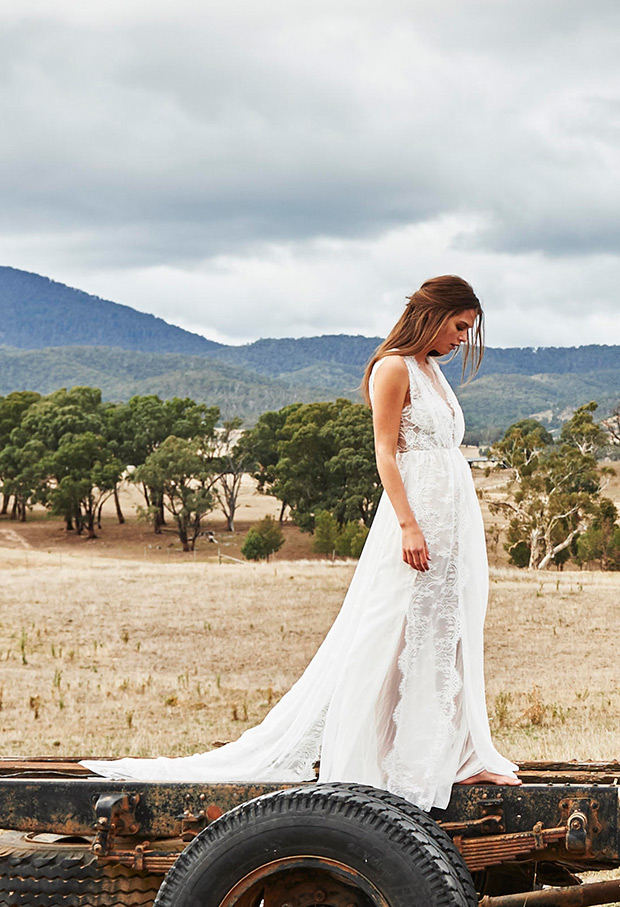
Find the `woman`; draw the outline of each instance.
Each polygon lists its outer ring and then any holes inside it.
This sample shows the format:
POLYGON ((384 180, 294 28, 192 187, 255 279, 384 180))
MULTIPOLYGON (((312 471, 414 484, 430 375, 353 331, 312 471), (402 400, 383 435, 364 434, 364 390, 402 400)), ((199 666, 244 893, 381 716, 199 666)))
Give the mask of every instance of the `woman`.
POLYGON ((470 284, 455 276, 429 279, 409 300, 402 316, 369 363, 363 385, 368 402, 372 404, 378 469, 385 491, 340 613, 305 673, 259 725, 246 731, 238 740, 211 752, 181 758, 133 759, 82 763, 102 775, 119 778, 207 782, 296 781, 314 778, 313 766, 320 755, 319 780, 367 783, 400 794, 425 809, 447 807, 453 783, 517 783, 516 766, 498 754, 491 741, 485 702, 483 670, 483 625, 488 593, 488 571, 483 524, 470 469, 459 449, 464 430, 461 406, 433 358, 465 345, 463 375, 469 362, 474 374, 483 354, 483 312, 470 284))

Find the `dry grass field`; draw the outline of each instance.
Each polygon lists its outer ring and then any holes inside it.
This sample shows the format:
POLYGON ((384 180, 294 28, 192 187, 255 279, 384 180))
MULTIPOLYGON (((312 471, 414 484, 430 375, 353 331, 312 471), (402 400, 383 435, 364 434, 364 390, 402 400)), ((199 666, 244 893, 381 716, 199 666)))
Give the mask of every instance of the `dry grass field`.
MULTIPOLYGON (((231 739, 261 718, 304 669, 336 615, 354 569, 352 562, 329 563, 313 554, 311 537, 285 522, 286 543, 271 564, 236 563, 247 527, 267 513, 278 515, 279 502, 258 493, 248 478, 241 494, 237 532, 227 533, 222 518, 214 512, 207 525, 216 532, 216 545, 200 539, 195 554, 184 554, 173 532, 157 536, 134 516, 140 497, 135 487, 122 491, 127 524, 119 526, 108 503, 99 537, 90 541, 65 532, 62 523, 36 510, 24 524, 0 520, 1 615, 0 620, 0 715, 3 731, 0 749, 3 755, 178 755, 208 748, 213 742, 231 739)), ((493 732, 500 748, 513 759, 617 759, 620 755, 620 676, 616 664, 615 626, 620 604, 620 574, 580 571, 531 573, 507 567, 502 534, 487 507, 488 498, 502 494, 509 476, 506 472, 473 470, 487 529, 491 567, 491 593, 486 634, 487 697, 493 732)), ((620 505, 620 479, 617 475, 605 492, 620 505)))
MULTIPOLYGON (((268 564, 175 563, 98 557, 82 552, 42 551, 19 547, 0 549, 2 608, 0 631, 2 755, 180 755, 208 748, 216 741, 231 739, 259 720, 304 669, 336 615, 354 568, 352 564, 281 560, 268 564)), ((490 602, 486 635, 486 667, 489 711, 496 742, 513 759, 617 759, 620 754, 620 675, 617 670, 615 629, 620 595, 620 575, 585 572, 531 574, 508 568, 492 568, 490 602)))

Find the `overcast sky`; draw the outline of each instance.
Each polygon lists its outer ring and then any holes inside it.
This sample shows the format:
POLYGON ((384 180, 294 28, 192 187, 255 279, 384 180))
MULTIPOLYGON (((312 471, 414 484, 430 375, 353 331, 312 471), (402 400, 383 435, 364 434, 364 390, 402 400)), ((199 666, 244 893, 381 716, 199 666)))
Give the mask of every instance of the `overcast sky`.
POLYGON ((62 0, 0 0, 0 186, 0 263, 32 271, 159 316, 214 339, 238 343, 264 336, 297 336, 339 332, 384 335, 402 311, 403 300, 427 277, 454 272, 471 281, 485 305, 489 346, 620 344, 620 3, 616 0, 221 0, 106 0, 102 3, 62 0))

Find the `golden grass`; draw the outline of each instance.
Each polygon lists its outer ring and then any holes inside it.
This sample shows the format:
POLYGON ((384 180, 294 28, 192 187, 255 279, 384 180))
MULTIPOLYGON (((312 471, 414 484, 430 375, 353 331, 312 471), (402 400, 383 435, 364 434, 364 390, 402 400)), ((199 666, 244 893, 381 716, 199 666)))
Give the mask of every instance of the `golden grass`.
MULTIPOLYGON (((280 561, 272 564, 155 563, 13 548, 0 550, 3 604, 0 628, 2 755, 181 755, 208 748, 215 741, 231 739, 260 719, 302 672, 336 615, 354 569, 352 564, 280 561)), ((486 638, 486 668, 489 712, 497 745, 513 759, 613 759, 620 755, 620 678, 616 665, 615 623, 620 589, 620 575, 585 572, 531 574, 507 568, 493 568, 486 638)))

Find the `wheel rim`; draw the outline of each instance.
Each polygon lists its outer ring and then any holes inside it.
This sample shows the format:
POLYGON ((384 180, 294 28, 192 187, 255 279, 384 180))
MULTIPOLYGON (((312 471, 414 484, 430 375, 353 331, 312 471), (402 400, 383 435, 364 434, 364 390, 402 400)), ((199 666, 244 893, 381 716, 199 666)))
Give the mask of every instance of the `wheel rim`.
POLYGON ((219 907, 389 907, 388 903, 373 883, 352 867, 326 857, 301 855, 276 860, 262 865, 248 874, 233 886, 220 903, 219 907))

